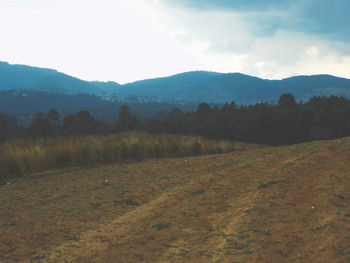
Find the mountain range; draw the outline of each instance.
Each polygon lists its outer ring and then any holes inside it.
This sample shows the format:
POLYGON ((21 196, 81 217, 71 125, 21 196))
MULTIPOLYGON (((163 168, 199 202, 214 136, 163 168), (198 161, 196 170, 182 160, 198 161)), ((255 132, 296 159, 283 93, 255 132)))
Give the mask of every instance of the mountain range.
POLYGON ((350 98, 350 80, 329 75, 297 76, 280 80, 273 80, 263 79, 239 73, 220 73, 200 71, 183 73, 168 77, 139 81, 123 85, 118 88, 118 92, 122 94, 135 95, 155 95, 173 98, 182 101, 195 101, 202 102, 221 103, 234 101, 238 104, 254 104, 260 102, 277 103, 280 95, 284 93, 292 93, 295 97, 297 101, 301 100, 306 101, 315 96, 328 96, 335 95, 350 98))
POLYGON ((305 101, 314 96, 326 96, 335 95, 350 98, 350 80, 329 75, 297 76, 280 80, 270 80, 237 73, 222 73, 203 71, 197 71, 182 73, 167 77, 143 80, 121 85, 115 82, 85 81, 54 70, 23 65, 14 65, 4 62, 0 62, 0 91, 19 90, 35 91, 64 94, 68 95, 81 94, 95 95, 103 99, 111 101, 116 100, 120 101, 131 96, 137 101, 164 101, 180 103, 185 102, 197 102, 222 103, 234 101, 238 104, 254 104, 259 102, 276 103, 280 95, 284 93, 292 93, 298 101, 305 101))
POLYGON ((0 62, 0 91, 17 89, 15 90, 24 90, 22 89, 30 90, 43 91, 56 93, 73 94, 77 94, 81 93, 86 94, 92 94, 97 95, 107 93, 112 93, 116 88, 120 86, 119 84, 112 82, 89 82, 64 74, 52 69, 41 68, 22 65, 14 65, 4 62, 0 62))

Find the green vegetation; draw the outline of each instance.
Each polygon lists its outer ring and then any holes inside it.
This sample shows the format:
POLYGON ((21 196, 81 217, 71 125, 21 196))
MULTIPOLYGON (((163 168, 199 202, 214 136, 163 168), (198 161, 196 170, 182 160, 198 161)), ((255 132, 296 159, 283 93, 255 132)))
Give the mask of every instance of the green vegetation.
POLYGON ((35 256, 30 259, 30 262, 33 262, 38 261, 44 259, 45 259, 46 256, 44 255, 37 255, 39 256, 35 256))
POLYGON ((200 195, 205 193, 206 191, 203 189, 198 189, 196 190, 192 192, 191 191, 191 195, 200 195))
POLYGON ((131 199, 126 199, 122 201, 126 204, 124 205, 131 206, 140 206, 140 203, 135 200, 131 199))
POLYGON ((155 224, 151 227, 157 230, 160 230, 171 227, 172 225, 169 223, 164 223, 160 222, 155 224))
POLYGON ((248 235, 240 235, 238 236, 237 236, 233 239, 236 240, 245 239, 249 237, 248 235))
POLYGON ((255 206, 247 210, 247 212, 248 214, 253 213, 261 209, 262 208, 258 205, 255 206))
POLYGON ((329 227, 330 225, 330 223, 325 223, 327 224, 321 225, 319 226, 314 228, 313 231, 316 231, 324 229, 329 227))
POLYGON ((27 175, 31 173, 51 169, 73 166, 89 166, 97 164, 113 163, 117 162, 141 160, 151 158, 160 158, 177 157, 197 155, 200 147, 200 154, 211 154, 227 152, 235 150, 235 144, 231 142, 209 140, 198 137, 189 136, 159 135, 154 136, 145 133, 132 132, 106 136, 62 137, 52 139, 21 140, 9 142, 0 145, 0 177, 9 177, 27 175))
POLYGON ((264 182, 260 183, 258 187, 259 189, 261 188, 265 188, 270 186, 274 184, 276 184, 280 182, 279 180, 271 180, 267 182, 264 182))
MULTIPOLYGON (((153 114, 151 118, 144 119, 135 108, 136 105, 121 105, 118 112, 116 104, 109 105, 113 112, 108 119, 118 119, 112 123, 101 119, 96 119, 95 115, 106 117, 99 111, 98 113, 85 110, 73 114, 71 109, 66 112, 60 112, 53 108, 48 113, 38 112, 34 115, 28 128, 19 127, 16 116, 11 116, 6 113, 0 113, 0 142, 21 138, 56 138, 60 136, 71 136, 102 135, 132 131, 140 131, 152 134, 170 134, 200 136, 207 138, 246 142, 268 145, 276 145, 294 144, 323 139, 332 139, 350 136, 350 100, 338 96, 324 97, 312 97, 308 102, 297 104, 293 95, 289 93, 283 93, 280 97, 277 105, 270 105, 266 103, 260 103, 253 105, 237 107, 236 102, 226 103, 220 108, 204 102, 199 104, 196 111, 187 111, 180 105, 172 110, 168 109, 163 113, 153 114)), ((203 149, 199 143, 194 143, 192 150, 192 155, 201 155, 203 149)), ((286 171, 295 163, 290 161, 280 171, 286 171)), ((309 154, 316 154, 318 149, 313 149, 309 154)), ((160 108, 150 103, 150 108, 160 108)), ((342 151, 341 145, 338 151, 342 151)))
POLYGON ((274 233, 270 230, 272 229, 267 229, 263 230, 255 229, 254 232, 266 235, 271 235, 274 233))

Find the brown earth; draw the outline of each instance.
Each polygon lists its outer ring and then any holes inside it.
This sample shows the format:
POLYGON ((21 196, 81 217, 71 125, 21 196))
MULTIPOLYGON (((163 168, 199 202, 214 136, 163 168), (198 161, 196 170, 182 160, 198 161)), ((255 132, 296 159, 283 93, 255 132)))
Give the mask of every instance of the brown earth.
POLYGON ((350 262, 350 137, 339 140, 321 141, 283 147, 270 147, 210 156, 156 160, 97 167, 48 172, 10 181, 0 187, 0 262, 229 262, 318 262, 341 263, 350 262))

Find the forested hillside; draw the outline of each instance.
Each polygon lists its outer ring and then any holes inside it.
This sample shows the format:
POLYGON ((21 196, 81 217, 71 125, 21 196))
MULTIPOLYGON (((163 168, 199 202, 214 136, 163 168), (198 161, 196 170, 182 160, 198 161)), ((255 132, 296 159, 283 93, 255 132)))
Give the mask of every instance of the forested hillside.
POLYGON ((192 102, 199 103, 203 102, 220 104, 233 101, 238 105, 246 105, 264 102, 271 104, 276 104, 280 95, 284 93, 292 93, 297 102, 306 101, 315 96, 343 96, 350 99, 350 80, 329 75, 297 76, 280 80, 270 80, 237 73, 222 73, 202 71, 195 71, 182 73, 167 77, 157 78, 138 81, 121 85, 115 82, 85 81, 59 72, 55 70, 45 69, 21 65, 11 65, 0 61, 0 91, 13 90, 26 90, 43 91, 51 93, 60 93, 69 95, 76 94, 86 94, 95 95, 107 100, 119 100, 126 96, 132 96, 139 102, 171 102, 175 103, 192 102))
MULTIPOLYGON (((59 136, 102 135, 121 132, 134 131, 143 131, 153 134, 170 134, 203 136, 212 139, 221 139, 273 145, 293 144, 320 139, 330 139, 350 136, 350 101, 342 97, 314 97, 305 103, 297 103, 291 93, 281 94, 277 105, 270 105, 266 103, 260 103, 248 106, 238 106, 233 102, 224 104, 222 107, 212 106, 207 103, 200 103, 195 111, 191 110, 184 111, 177 106, 167 113, 158 113, 153 118, 141 119, 136 110, 132 110, 132 105, 121 105, 118 112, 116 107, 115 118, 114 122, 107 122, 95 117, 87 110, 63 115, 55 109, 45 112, 36 113, 28 129, 23 128, 19 129, 15 117, 3 113, 1 119, 2 141, 18 137, 40 137, 47 138, 59 136)), ((145 110, 145 108, 138 108, 138 110, 145 110)), ((152 110, 154 104, 149 106, 152 110)))

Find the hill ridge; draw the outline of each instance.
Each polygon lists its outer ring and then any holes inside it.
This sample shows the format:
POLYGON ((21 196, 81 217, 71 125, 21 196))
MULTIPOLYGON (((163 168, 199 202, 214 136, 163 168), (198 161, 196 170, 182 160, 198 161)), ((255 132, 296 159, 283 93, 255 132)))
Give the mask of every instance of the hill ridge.
POLYGON ((3 61, 0 65, 0 90, 23 89, 42 90, 54 93, 77 94, 83 93, 100 96, 110 100, 116 95, 143 97, 147 96, 151 100, 157 101, 192 102, 224 103, 233 101, 238 105, 245 105, 263 102, 272 103, 277 103, 279 96, 283 93, 292 93, 298 101, 306 101, 315 96, 328 96, 335 95, 350 98, 350 79, 342 78, 326 74, 293 76, 279 80, 264 79, 240 73, 222 73, 200 70, 180 73, 166 77, 147 79, 128 83, 121 85, 115 82, 85 81, 54 70, 20 65, 11 65, 3 61))

